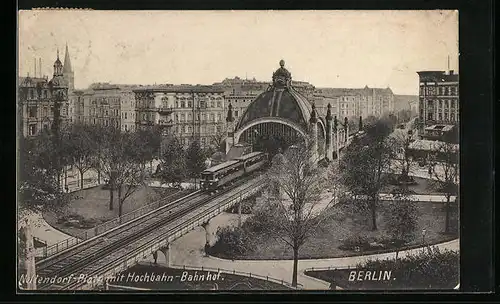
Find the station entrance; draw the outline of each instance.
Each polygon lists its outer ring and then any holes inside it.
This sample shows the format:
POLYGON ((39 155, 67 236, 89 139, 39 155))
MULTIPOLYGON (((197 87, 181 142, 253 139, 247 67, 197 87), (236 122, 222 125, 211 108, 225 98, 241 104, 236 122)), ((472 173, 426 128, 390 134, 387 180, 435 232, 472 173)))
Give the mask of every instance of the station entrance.
POLYGON ((278 153, 279 150, 284 151, 293 145, 304 143, 304 138, 298 131, 287 125, 275 122, 265 122, 253 126, 245 130, 240 137, 240 141, 252 146, 252 151, 261 151, 269 153, 272 156, 278 153))

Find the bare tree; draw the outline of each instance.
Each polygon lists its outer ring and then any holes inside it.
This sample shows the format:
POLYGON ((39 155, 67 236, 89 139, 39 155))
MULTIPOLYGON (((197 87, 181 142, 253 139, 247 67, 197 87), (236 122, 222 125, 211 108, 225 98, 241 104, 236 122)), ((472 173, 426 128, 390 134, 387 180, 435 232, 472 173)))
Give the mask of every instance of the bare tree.
POLYGON ((226 132, 217 130, 216 133, 210 136, 210 143, 216 150, 217 151, 223 151, 224 148, 223 147, 224 141, 226 137, 226 132))
POLYGON ((390 133, 390 127, 383 121, 379 121, 366 128, 366 136, 362 138, 356 139, 345 149, 344 154, 341 159, 340 169, 342 173, 344 183, 356 200, 361 196, 362 200, 367 202, 365 208, 369 209, 371 215, 372 225, 372 230, 377 230, 376 218, 379 195, 388 182, 387 175, 383 173, 389 170, 393 156, 393 150, 390 143, 386 138, 390 133))
POLYGON ((399 247, 415 239, 415 233, 417 228, 418 216, 418 210, 415 205, 415 202, 411 199, 410 194, 404 186, 399 193, 395 195, 394 200, 390 202, 389 215, 387 219, 386 227, 395 243, 396 259, 398 258, 399 247))
POLYGON ((394 157, 396 161, 396 168, 400 173, 399 181, 405 184, 412 180, 410 176, 410 172, 415 162, 411 156, 410 145, 413 141, 413 134, 411 130, 402 130, 396 129, 392 135, 390 139, 390 144, 393 148, 394 157))
POLYGON ((288 149, 284 154, 275 155, 272 165, 266 175, 267 182, 270 187, 269 191, 279 195, 268 195, 268 202, 262 206, 255 219, 261 223, 261 227, 266 227, 266 233, 290 246, 293 251, 293 268, 292 285, 297 286, 298 257, 300 248, 314 232, 322 221, 326 218, 324 210, 328 209, 332 201, 322 208, 317 208, 321 198, 321 191, 324 187, 327 180, 324 168, 317 167, 311 159, 311 151, 305 145, 288 149))
POLYGON ((458 194, 459 186, 458 188, 459 180, 459 150, 458 145, 448 142, 438 142, 434 149, 430 154, 430 168, 431 176, 433 176, 440 190, 444 192, 446 199, 445 208, 446 212, 445 225, 445 233, 450 233, 450 227, 451 197, 458 194))
POLYGON ((118 189, 119 209, 119 216, 121 216, 123 202, 134 192, 138 189, 144 179, 144 167, 142 162, 142 152, 141 148, 142 142, 139 133, 125 133, 115 128, 111 128, 103 131, 102 142, 99 157, 99 167, 102 173, 107 177, 110 196, 109 209, 113 211, 114 195, 114 191, 118 189), (122 192, 125 185, 126 187, 125 193, 122 192))
POLYGON ((115 184, 117 188, 118 198, 118 214, 120 223, 125 200, 142 187, 146 186, 145 179, 146 175, 143 160, 143 151, 142 149, 143 141, 140 133, 128 133, 122 134, 123 140, 127 148, 124 152, 119 168, 119 173, 116 177, 115 184))
POLYGON ((83 189, 84 185, 84 174, 89 170, 94 167, 94 161, 97 154, 98 143, 95 140, 96 136, 99 131, 100 130, 90 125, 77 124, 73 124, 70 128, 67 140, 67 151, 70 162, 72 164, 78 169, 80 176, 80 188, 83 189))

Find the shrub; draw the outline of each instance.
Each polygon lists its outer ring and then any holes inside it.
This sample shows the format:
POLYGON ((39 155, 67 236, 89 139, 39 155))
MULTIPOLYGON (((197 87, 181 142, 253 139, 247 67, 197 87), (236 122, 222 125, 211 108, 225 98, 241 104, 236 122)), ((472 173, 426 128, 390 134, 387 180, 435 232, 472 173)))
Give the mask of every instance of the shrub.
POLYGON ((217 240, 215 244, 209 248, 208 253, 212 255, 224 256, 232 258, 235 256, 242 255, 251 250, 251 246, 248 245, 250 240, 244 230, 237 227, 219 227, 216 232, 217 240))
POLYGON ((458 268, 459 262, 459 256, 458 252, 446 250, 442 251, 437 247, 429 247, 416 254, 408 256, 398 260, 372 260, 362 264, 357 265, 357 269, 368 269, 377 271, 381 271, 394 268, 397 273, 398 280, 390 283, 399 285, 404 284, 415 286, 422 288, 437 288, 444 287, 455 284, 459 281, 459 272, 458 268))

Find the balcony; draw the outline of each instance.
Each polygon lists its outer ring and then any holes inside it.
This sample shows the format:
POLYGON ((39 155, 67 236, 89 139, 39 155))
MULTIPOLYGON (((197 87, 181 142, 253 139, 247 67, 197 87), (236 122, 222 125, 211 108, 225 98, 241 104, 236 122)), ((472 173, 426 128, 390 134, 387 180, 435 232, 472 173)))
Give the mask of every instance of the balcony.
POLYGON ((173 108, 172 107, 168 107, 164 106, 166 107, 160 107, 156 109, 160 114, 171 114, 173 112, 173 108))

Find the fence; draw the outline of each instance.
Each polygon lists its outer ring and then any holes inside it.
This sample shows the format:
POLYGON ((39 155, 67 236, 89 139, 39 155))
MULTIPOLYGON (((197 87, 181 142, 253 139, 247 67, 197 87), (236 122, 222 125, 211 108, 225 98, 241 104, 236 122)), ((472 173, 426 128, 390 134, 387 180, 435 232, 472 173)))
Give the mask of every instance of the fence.
POLYGON ((220 273, 218 272, 223 272, 227 274, 231 274, 243 276, 250 278, 255 278, 282 285, 292 289, 300 289, 304 288, 302 284, 298 284, 298 286, 294 287, 289 283, 283 280, 281 280, 267 276, 260 275, 253 273, 233 270, 229 270, 222 268, 216 268, 208 267, 200 266, 202 267, 193 266, 177 265, 177 267, 187 270, 204 271, 210 271, 220 273))
POLYGON ((193 192, 183 197, 177 199, 169 203, 167 199, 177 194, 182 193, 183 192, 177 192, 168 197, 146 205, 119 217, 113 219, 97 226, 92 229, 86 230, 82 238, 71 237, 50 246, 44 247, 42 251, 43 252, 42 256, 45 258, 49 257, 60 252, 78 244, 108 232, 112 229, 124 224, 128 223, 160 208, 164 207, 166 203, 172 204, 184 198, 190 197, 198 193, 198 191, 193 192))
MULTIPOLYGON (((177 225, 168 231, 168 236, 164 236, 160 239, 155 238, 125 255, 117 265, 115 261, 106 265, 95 271, 92 275, 101 275, 105 277, 113 276, 127 269, 153 253, 163 247, 197 227, 211 218, 219 214, 223 210, 225 210, 242 199, 244 199, 260 189, 264 184, 259 176, 255 182, 231 196, 224 199, 215 205, 199 214, 189 217, 189 219, 177 225)), ((84 283, 92 287, 97 286, 98 282, 93 281, 84 283)))

